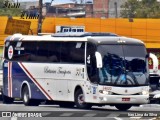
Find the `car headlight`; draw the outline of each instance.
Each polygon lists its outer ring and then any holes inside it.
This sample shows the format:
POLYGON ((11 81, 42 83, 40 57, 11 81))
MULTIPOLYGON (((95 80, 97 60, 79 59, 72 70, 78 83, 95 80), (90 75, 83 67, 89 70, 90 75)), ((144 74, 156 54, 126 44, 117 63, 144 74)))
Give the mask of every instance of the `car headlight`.
POLYGON ((142 95, 148 95, 149 93, 149 91, 143 90, 142 93, 142 95))
POLYGON ((113 93, 110 91, 99 90, 99 91, 101 94, 110 95, 113 93))

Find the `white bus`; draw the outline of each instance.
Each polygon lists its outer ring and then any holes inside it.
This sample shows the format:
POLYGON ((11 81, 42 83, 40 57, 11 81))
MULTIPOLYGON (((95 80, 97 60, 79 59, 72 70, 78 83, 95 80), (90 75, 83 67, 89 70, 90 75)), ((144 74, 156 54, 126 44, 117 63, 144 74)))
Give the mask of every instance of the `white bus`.
POLYGON ((3 79, 3 103, 12 103, 15 98, 21 98, 25 105, 39 105, 41 101, 53 101, 63 107, 72 107, 75 105, 79 108, 86 109, 90 108, 94 105, 102 106, 107 105, 115 106, 118 110, 127 110, 132 106, 137 106, 141 104, 145 104, 149 102, 149 81, 148 58, 147 52, 143 42, 136 39, 121 37, 111 33, 94 33, 68 34, 59 33, 52 35, 36 36, 15 34, 15 35, 7 37, 5 41, 4 54, 5 59, 3 65, 3 79))

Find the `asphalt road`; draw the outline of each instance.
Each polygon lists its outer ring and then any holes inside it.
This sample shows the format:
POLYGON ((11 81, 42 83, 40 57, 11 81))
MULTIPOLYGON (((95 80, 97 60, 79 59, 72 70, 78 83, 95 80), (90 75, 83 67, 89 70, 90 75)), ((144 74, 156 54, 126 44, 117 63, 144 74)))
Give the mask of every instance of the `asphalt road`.
POLYGON ((13 104, 3 104, 0 100, 0 116, 4 116, 0 118, 0 120, 129 120, 127 119, 133 120, 137 120, 141 119, 147 120, 147 119, 151 120, 156 119, 158 120, 158 116, 160 115, 160 105, 156 104, 150 104, 142 105, 139 107, 133 107, 127 111, 120 111, 118 110, 114 107, 106 106, 102 107, 98 107, 94 106, 91 110, 85 110, 74 108, 61 108, 57 105, 50 105, 30 106, 24 106, 22 102, 16 102, 13 104))

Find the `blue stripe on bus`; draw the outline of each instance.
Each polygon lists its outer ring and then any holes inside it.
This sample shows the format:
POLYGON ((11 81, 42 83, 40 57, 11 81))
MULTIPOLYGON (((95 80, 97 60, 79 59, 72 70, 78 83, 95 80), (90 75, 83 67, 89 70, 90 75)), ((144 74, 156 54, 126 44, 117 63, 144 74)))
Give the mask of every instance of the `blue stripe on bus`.
MULTIPOLYGON (((21 87, 23 80, 27 81, 29 83, 31 90, 31 98, 34 99, 40 99, 47 100, 47 98, 45 96, 34 83, 26 74, 23 70, 19 65, 17 62, 12 62, 12 86, 13 84, 12 88, 13 98, 20 98, 21 88, 21 87), (38 88, 38 92, 37 90, 38 88)), ((8 96, 8 88, 7 90, 8 86, 8 67, 4 67, 3 70, 4 70, 3 75, 4 73, 3 86, 4 84, 3 91, 6 96, 8 96)), ((6 61, 4 61, 4 64, 8 64, 8 62, 6 61)))

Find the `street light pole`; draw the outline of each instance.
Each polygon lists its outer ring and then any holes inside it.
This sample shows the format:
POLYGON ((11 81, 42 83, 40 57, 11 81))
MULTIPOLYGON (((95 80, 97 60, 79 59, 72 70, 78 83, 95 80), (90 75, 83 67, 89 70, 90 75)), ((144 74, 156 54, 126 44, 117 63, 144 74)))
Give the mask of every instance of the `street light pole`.
POLYGON ((118 18, 117 6, 117 2, 114 2, 115 12, 115 18, 118 18))
POLYGON ((40 33, 41 33, 42 25, 42 17, 43 19, 42 14, 42 6, 43 0, 39 0, 39 16, 38 21, 37 34, 40 33))

